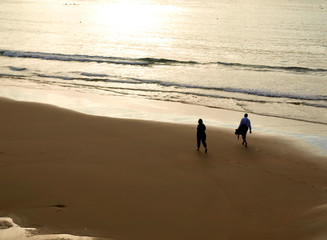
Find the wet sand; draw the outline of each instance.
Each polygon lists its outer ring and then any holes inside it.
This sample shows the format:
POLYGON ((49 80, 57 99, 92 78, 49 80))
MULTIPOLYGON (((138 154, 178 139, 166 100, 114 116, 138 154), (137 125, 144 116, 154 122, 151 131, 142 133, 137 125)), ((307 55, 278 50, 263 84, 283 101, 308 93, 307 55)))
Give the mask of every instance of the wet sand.
POLYGON ((298 239, 314 239, 327 235, 327 157, 315 155, 301 145, 297 145, 288 138, 257 134, 248 135, 249 148, 243 147, 231 130, 207 126, 208 154, 196 151, 196 125, 187 125, 91 116, 43 104, 20 102, 0 98, 0 139, 0 216, 12 217, 20 226, 35 227, 43 233, 65 233, 121 240, 168 239, 252 239, 298 239))

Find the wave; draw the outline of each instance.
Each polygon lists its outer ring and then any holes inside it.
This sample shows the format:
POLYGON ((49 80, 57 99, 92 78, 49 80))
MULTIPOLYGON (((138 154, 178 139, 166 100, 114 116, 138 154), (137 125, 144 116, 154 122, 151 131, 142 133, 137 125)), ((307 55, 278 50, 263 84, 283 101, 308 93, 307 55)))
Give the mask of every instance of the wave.
POLYGON ((285 93, 273 92, 265 91, 254 89, 247 89, 229 88, 224 88, 224 91, 229 92, 241 93, 246 94, 259 96, 277 98, 284 98, 300 100, 306 100, 323 101, 327 101, 327 96, 317 95, 301 95, 285 93))
POLYGON ((99 74, 91 73, 83 72, 79 74, 83 75, 81 76, 94 77, 109 77, 109 75, 105 74, 99 74))
POLYGON ((30 58, 46 60, 68 61, 81 62, 92 62, 103 63, 114 64, 131 65, 135 65, 146 66, 152 64, 152 63, 145 60, 128 58, 116 57, 95 56, 83 55, 52 53, 36 52, 22 51, 0 50, 0 55, 2 56, 20 58, 30 58))
POLYGON ((80 75, 85 76, 87 77, 69 77, 65 76, 53 75, 37 74, 37 76, 42 78, 49 79, 58 79, 62 80, 79 81, 98 82, 117 83, 135 84, 139 84, 141 82, 139 81, 135 81, 132 79, 123 80, 125 79, 102 78, 105 77, 110 77, 109 75, 101 74, 95 74, 89 73, 91 74, 85 73, 80 73, 80 75))
POLYGON ((38 77, 47 78, 59 79, 64 80, 76 80, 76 78, 71 77, 59 76, 51 75, 37 74, 38 77))
POLYGON ((303 67, 287 66, 272 66, 264 65, 246 64, 236 63, 220 62, 216 62, 216 64, 228 67, 231 67, 244 69, 248 69, 256 71, 285 71, 289 72, 306 73, 311 73, 309 72, 316 73, 323 73, 327 72, 327 69, 321 68, 316 68, 318 69, 312 68, 303 67))
POLYGON ((0 50, 0 56, 12 57, 19 58, 31 58, 47 60, 67 61, 86 62, 92 62, 113 64, 132 65, 148 66, 151 65, 160 65, 165 64, 163 65, 182 64, 201 64, 194 61, 180 61, 171 59, 157 58, 136 58, 116 57, 96 56, 73 54, 47 53, 41 52, 20 51, 4 50, 0 50))
MULTIPOLYGON (((35 52, 25 51, 3 50, 0 49, 0 56, 12 57, 17 58, 31 58, 45 60, 67 61, 82 62, 91 62, 112 64, 125 65, 145 66, 162 65, 218 65, 222 67, 231 68, 238 70, 263 71, 280 71, 298 73, 327 73, 327 68, 313 68, 293 66, 274 66, 264 65, 250 64, 227 62, 218 61, 216 62, 209 62, 185 61, 171 59, 159 58, 136 58, 118 57, 96 56, 89 55, 69 54, 53 53, 35 52)), ((11 69, 14 71, 21 71, 17 69, 11 69)))
POLYGON ((12 66, 9 66, 9 69, 13 71, 24 71, 28 69, 25 68, 16 67, 12 66))
MULTIPOLYGON (((326 106, 324 104, 327 100, 327 95, 309 95, 292 93, 282 92, 276 92, 259 89, 237 88, 216 87, 196 85, 186 84, 182 84, 174 82, 169 82, 157 80, 148 79, 134 78, 130 77, 122 78, 118 76, 112 76, 105 74, 94 73, 84 72, 74 72, 74 76, 72 75, 67 76, 63 75, 34 74, 34 76, 44 79, 55 79, 67 81, 79 81, 75 84, 80 84, 80 81, 90 82, 100 82, 116 84, 118 83, 131 85, 138 85, 143 86, 153 84, 162 87, 159 91, 171 91, 171 87, 179 93, 195 94, 199 94, 199 93, 207 95, 209 97, 214 97, 220 95, 221 92, 243 94, 251 96, 267 97, 270 98, 295 100, 310 101, 323 101, 323 106, 318 102, 316 107, 326 106)), ((11 74, 0 73, 0 77, 17 78, 30 78, 30 75, 26 76, 25 75, 11 74)), ((128 88, 128 86, 126 85, 122 88, 128 88)), ((137 87, 132 89, 138 91, 137 87)), ((106 87, 111 88, 110 84, 106 87)), ((157 90, 157 87, 152 88, 157 90)), ((143 89, 139 89, 141 91, 143 89)))
POLYGON ((16 78, 22 78, 27 77, 25 75, 21 75, 11 74, 0 73, 0 77, 16 78))
POLYGON ((193 64, 191 65, 196 64, 201 64, 201 63, 194 61, 184 61, 168 59, 161 58, 157 59, 159 58, 140 58, 139 60, 145 61, 151 64, 193 64))
MULTIPOLYGON (((120 87, 122 89, 140 91, 149 91, 149 89, 141 89, 142 84, 154 84, 165 88, 164 89, 150 88, 154 91, 171 92, 177 93, 207 97, 218 98, 224 97, 220 94, 223 92, 228 93, 235 93, 256 96, 272 98, 306 101, 318 101, 327 102, 327 96, 323 95, 312 95, 294 94, 282 92, 276 92, 266 91, 259 89, 224 88, 210 87, 196 85, 180 84, 172 82, 166 82, 158 80, 154 80, 137 78, 126 78, 122 79, 118 77, 106 75, 107 74, 99 74, 83 72, 78 73, 82 77, 69 77, 50 75, 46 75, 38 74, 38 77, 47 78, 55 78, 63 80, 78 80, 90 82, 96 82, 117 83, 128 84, 120 87), (129 85, 137 85, 138 83, 141 87, 133 88, 129 89, 129 85)), ((327 104, 315 103, 318 105, 315 107, 326 107, 327 109, 327 104)), ((243 98, 240 95, 239 97, 233 96, 237 98, 241 97, 244 101, 248 98, 246 97, 243 98)), ((108 85, 107 88, 114 87, 109 85, 108 85)), ((303 104, 301 103, 291 103, 294 104, 303 104)), ((259 102, 261 100, 254 100, 259 102)))
POLYGON ((211 91, 209 90, 215 91, 230 92, 244 94, 259 96, 265 97, 278 98, 283 98, 301 100, 325 101, 327 101, 327 96, 317 95, 301 95, 285 93, 275 92, 265 91, 257 89, 251 89, 229 88, 224 88, 210 87, 195 85, 180 84, 169 82, 165 82, 153 80, 133 79, 144 83, 154 83, 163 86, 167 87, 171 87, 183 89, 183 91, 186 89, 195 89, 204 90, 211 91))

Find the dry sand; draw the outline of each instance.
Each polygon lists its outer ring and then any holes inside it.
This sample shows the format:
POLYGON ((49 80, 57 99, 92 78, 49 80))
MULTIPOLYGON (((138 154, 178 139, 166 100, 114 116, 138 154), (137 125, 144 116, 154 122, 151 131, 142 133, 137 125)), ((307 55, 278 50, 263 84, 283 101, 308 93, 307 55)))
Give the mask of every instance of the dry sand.
POLYGON ((243 147, 230 129, 221 129, 207 126, 208 155, 202 149, 197 153, 195 139, 196 125, 185 125, 90 116, 47 105, 0 99, 0 216, 11 216, 20 226, 37 228, 44 233, 66 233, 124 240, 196 239, 217 240, 323 239, 327 239, 327 179, 326 158, 313 155, 286 139, 254 134, 248 136, 249 148, 243 147))

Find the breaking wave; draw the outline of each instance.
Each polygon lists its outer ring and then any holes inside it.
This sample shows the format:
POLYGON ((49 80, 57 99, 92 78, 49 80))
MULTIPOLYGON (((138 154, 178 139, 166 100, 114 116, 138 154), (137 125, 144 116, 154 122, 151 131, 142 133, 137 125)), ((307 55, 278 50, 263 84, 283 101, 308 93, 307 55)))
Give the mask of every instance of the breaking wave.
MULTIPOLYGON (((83 62, 91 62, 112 64, 127 65, 143 66, 164 65, 211 65, 215 64, 221 67, 227 68, 231 68, 240 70, 261 71, 280 71, 296 73, 327 73, 327 68, 312 68, 296 66, 275 66, 252 64, 237 63, 217 61, 218 62, 210 62, 184 61, 171 59, 159 58, 131 58, 123 57, 101 56, 96 56, 73 54, 50 53, 38 52, 25 51, 3 50, 0 49, 0 56, 10 57, 17 58, 30 58, 46 60, 66 61, 83 62)), ((22 71, 26 69, 22 68, 14 68, 11 70, 18 71, 22 71)))
POLYGON ((126 94, 127 91, 137 95, 152 92, 156 97, 167 94, 176 94, 188 96, 202 97, 214 99, 233 99, 239 101, 268 103, 272 101, 271 98, 277 99, 273 102, 282 102, 294 105, 304 105, 319 108, 323 108, 327 109, 327 96, 323 95, 303 95, 292 93, 287 93, 273 92, 256 89, 226 88, 207 87, 205 86, 181 84, 156 80, 152 80, 137 78, 126 78, 122 79, 117 77, 104 74, 97 74, 81 72, 79 77, 71 77, 52 75, 44 75, 40 74, 36 75, 45 83, 49 80, 56 79, 64 80, 65 84, 70 84, 70 86, 80 88, 95 88, 110 92, 114 91, 115 93, 126 94), (90 82, 103 82, 107 83, 106 85, 96 86, 90 82), (246 97, 245 95, 251 96, 268 97, 259 99, 246 97), (225 95, 228 93, 236 93, 239 95, 225 95), (147 87, 152 84, 156 85, 158 87, 147 87))
POLYGON ((321 68, 316 68, 318 69, 312 68, 303 67, 287 66, 273 66, 263 65, 247 64, 235 63, 221 62, 217 62, 218 65, 224 65, 222 66, 232 67, 236 68, 253 70, 262 71, 283 71, 301 73, 326 73, 327 71, 327 69, 321 68))
MULTIPOLYGON (((125 90, 144 91, 148 92, 151 91, 156 92, 175 93, 192 95, 215 98, 220 98, 225 97, 220 93, 230 93, 245 94, 250 96, 254 96, 283 99, 302 101, 313 101, 315 102, 320 101, 324 103, 311 103, 311 106, 327 108, 327 95, 312 95, 300 94, 285 92, 281 92, 267 91, 260 89, 214 87, 188 84, 181 84, 174 82, 169 82, 157 80, 127 77, 123 78, 117 76, 113 76, 105 74, 92 73, 86 72, 74 72, 74 76, 41 74, 37 73, 34 76, 44 80, 62 80, 67 83, 69 83, 78 87, 79 85, 85 87, 81 82, 102 82, 108 84, 104 86, 108 89, 116 89, 117 85, 109 85, 112 84, 125 84, 119 86, 119 89, 125 90), (148 88, 147 85, 155 85, 160 88, 148 88)), ((17 78, 24 78, 24 75, 8 74, 0 74, 0 77, 17 78)), ((240 97, 234 96, 234 98, 242 98, 242 100, 246 100, 248 98, 239 96, 240 97)), ((32 78, 28 74, 27 79, 32 78)))

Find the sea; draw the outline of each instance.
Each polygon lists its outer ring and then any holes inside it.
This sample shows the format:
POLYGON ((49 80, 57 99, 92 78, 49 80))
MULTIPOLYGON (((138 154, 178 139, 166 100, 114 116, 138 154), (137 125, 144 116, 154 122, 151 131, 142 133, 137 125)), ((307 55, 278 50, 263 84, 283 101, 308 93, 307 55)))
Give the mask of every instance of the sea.
MULTIPOLYGON (((0 0, 0 95, 8 97, 7 89, 13 86, 29 89, 60 90, 97 94, 104 96, 119 96, 159 101, 174 102, 220 109, 225 109, 323 124, 327 122, 327 0, 146 0, 0 0)), ((14 93, 10 93, 12 98, 16 97, 14 93)))

